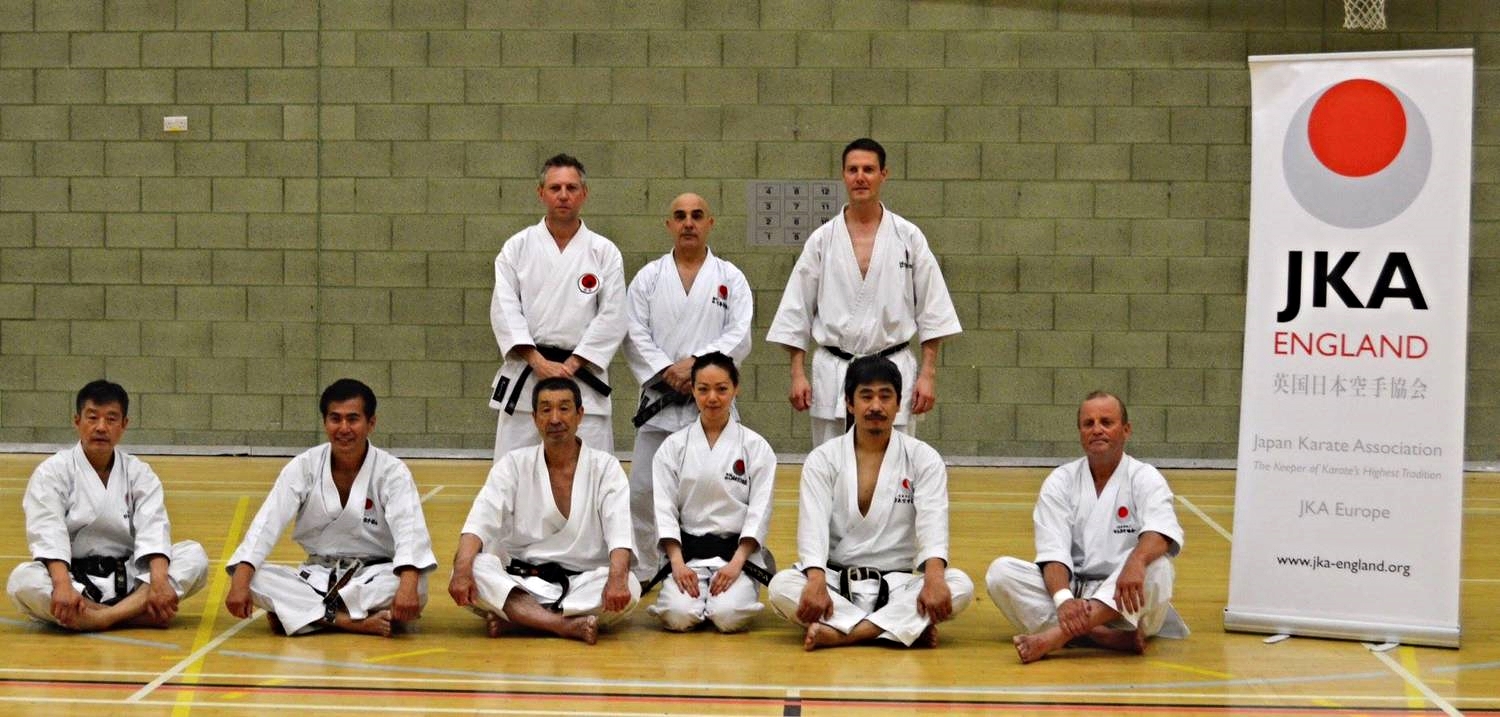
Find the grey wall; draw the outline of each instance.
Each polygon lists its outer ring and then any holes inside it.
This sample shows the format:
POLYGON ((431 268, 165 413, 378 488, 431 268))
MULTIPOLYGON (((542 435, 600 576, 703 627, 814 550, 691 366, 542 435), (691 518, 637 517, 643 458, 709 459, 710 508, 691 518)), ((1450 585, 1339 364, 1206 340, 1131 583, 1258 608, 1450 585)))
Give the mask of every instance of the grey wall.
MULTIPOLYGON (((1500 113, 1500 6, 1480 0, 1390 1, 1388 32, 1343 32, 1341 4, 1296 1, 727 1, 247 0, 0 0, 0 442, 68 441, 71 392, 100 374, 122 382, 136 395, 132 443, 299 445, 318 439, 314 394, 338 375, 362 377, 381 393, 381 441, 399 447, 489 447, 494 417, 485 400, 498 357, 487 322, 493 256, 506 236, 541 216, 533 189, 540 159, 567 150, 588 164, 592 192, 585 219, 625 252, 628 275, 670 245, 660 222, 671 196, 687 189, 706 195, 719 211, 715 249, 742 267, 757 293, 757 339, 763 336, 796 251, 745 246, 744 189, 750 180, 836 178, 839 148, 855 135, 874 135, 892 150, 888 205, 921 225, 940 254, 966 333, 944 349, 939 409, 918 431, 948 453, 1037 456, 1074 453, 1073 407, 1088 388, 1111 387, 1130 400, 1139 455, 1226 458, 1235 453, 1248 201, 1248 54, 1474 46, 1477 60, 1468 460, 1493 460, 1500 451, 1500 237, 1500 113), (189 116, 187 134, 161 133, 164 114, 189 116)), ((787 408, 785 354, 760 342, 747 366, 746 420, 783 451, 805 451, 806 419, 787 408)), ((617 361, 616 427, 626 447, 633 381, 617 361)))

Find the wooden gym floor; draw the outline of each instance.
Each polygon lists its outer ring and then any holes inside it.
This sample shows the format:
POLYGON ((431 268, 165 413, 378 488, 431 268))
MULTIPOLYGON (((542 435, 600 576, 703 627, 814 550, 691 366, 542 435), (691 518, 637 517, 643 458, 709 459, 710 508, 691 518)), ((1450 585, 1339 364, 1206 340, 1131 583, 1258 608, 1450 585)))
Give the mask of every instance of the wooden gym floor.
MULTIPOLYGON (((337 634, 292 638, 272 637, 263 619, 238 620, 223 610, 224 564, 285 459, 277 458, 147 457, 164 480, 175 539, 199 540, 213 560, 209 587, 185 602, 172 628, 79 636, 25 622, 11 605, 0 609, 0 713, 21 715, 176 714, 253 714, 282 708, 292 714, 488 714, 573 715, 656 714, 857 715, 877 713, 1175 714, 1384 714, 1430 711, 1500 713, 1500 479, 1472 474, 1466 482, 1462 650, 1402 647, 1379 654, 1356 642, 1295 638, 1269 646, 1258 636, 1222 631, 1232 530, 1233 474, 1228 471, 1168 471, 1188 538, 1177 566, 1176 605, 1195 633, 1187 640, 1153 640, 1144 658, 1073 648, 1031 666, 1020 665, 1009 642, 1011 630, 982 590, 983 571, 997 555, 1032 556, 1030 512, 1045 469, 953 469, 950 480, 952 559, 980 585, 972 608, 941 629, 939 650, 862 647, 803 653, 800 631, 765 610, 747 634, 665 634, 640 605, 627 626, 607 634, 593 647, 553 638, 513 636, 487 640, 480 619, 454 605, 446 592, 451 557, 464 517, 488 467, 479 461, 412 460, 440 567, 429 579, 430 602, 416 632, 387 639, 337 634)), ((28 559, 19 497, 40 455, 0 455, 0 558, 9 566, 28 559)), ((797 465, 780 469, 770 545, 784 565, 795 559, 797 465)), ((302 555, 287 532, 272 560, 295 563, 302 555)))

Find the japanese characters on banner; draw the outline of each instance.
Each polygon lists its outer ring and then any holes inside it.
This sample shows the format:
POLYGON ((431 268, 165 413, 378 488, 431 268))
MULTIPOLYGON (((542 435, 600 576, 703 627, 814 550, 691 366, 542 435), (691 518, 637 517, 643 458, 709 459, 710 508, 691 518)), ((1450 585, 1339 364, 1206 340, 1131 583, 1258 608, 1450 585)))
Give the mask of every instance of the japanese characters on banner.
POLYGON ((1432 51, 1251 57, 1252 183, 1242 394, 1227 629, 1446 646, 1458 646, 1464 431, 1473 66, 1471 50, 1432 51))

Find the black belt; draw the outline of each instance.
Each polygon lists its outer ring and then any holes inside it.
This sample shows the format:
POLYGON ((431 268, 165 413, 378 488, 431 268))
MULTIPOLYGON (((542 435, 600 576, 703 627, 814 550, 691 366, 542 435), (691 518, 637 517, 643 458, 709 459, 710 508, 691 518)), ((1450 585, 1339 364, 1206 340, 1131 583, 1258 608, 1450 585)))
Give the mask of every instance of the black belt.
MULTIPOLYGON (((314 562, 329 568, 328 580, 326 590, 313 589, 322 596, 325 612, 323 620, 324 624, 332 624, 343 603, 339 593, 361 569, 368 566, 391 563, 393 558, 385 557, 337 557, 309 556, 309 562, 314 562)), ((298 575, 305 581, 310 578, 311 572, 302 569, 298 575)))
POLYGON ((520 577, 536 577, 553 584, 560 586, 562 592, 556 600, 543 606, 556 611, 561 609, 561 604, 569 591, 569 578, 584 571, 571 570, 553 562, 537 563, 532 563, 512 558, 506 566, 506 573, 520 577))
POLYGON ((654 387, 663 390, 663 394, 653 401, 647 401, 646 394, 642 393, 640 406, 631 421, 634 427, 638 429, 665 409, 674 406, 687 404, 691 401, 691 397, 675 390, 664 386, 660 382, 654 387))
MULTIPOLYGON (((612 391, 611 387, 584 366, 572 376, 579 382, 587 386, 604 397, 608 397, 612 391)), ((532 368, 528 362, 519 375, 509 398, 505 403, 504 410, 506 414, 513 415, 526 381, 532 372, 532 368)), ((572 350, 552 346, 536 345, 535 350, 549 361, 561 363, 573 355, 572 350)), ((505 388, 503 383, 497 386, 497 395, 503 393, 505 388)))
POLYGON ((93 602, 108 606, 116 604, 127 595, 127 574, 126 569, 129 558, 105 556, 74 557, 69 564, 69 571, 74 578, 84 586, 82 595, 93 602), (107 601, 103 599, 101 590, 88 577, 112 577, 115 584, 115 593, 113 598, 107 601))
MULTIPOLYGON (((841 360, 848 361, 852 361, 859 357, 836 346, 823 346, 822 348, 841 360)), ((882 357, 888 357, 908 347, 908 342, 903 342, 888 347, 874 354, 866 354, 882 357)))
POLYGON ((877 596, 872 611, 878 610, 889 601, 889 589, 883 578, 885 574, 900 571, 885 571, 872 567, 845 567, 830 563, 828 567, 839 575, 840 581, 838 592, 842 597, 853 602, 850 585, 852 581, 869 580, 876 580, 879 586, 877 596))
MULTIPOLYGON (((738 535, 719 534, 697 535, 682 532, 680 541, 684 563, 693 560, 717 557, 727 562, 733 559, 741 539, 738 535)), ((763 585, 768 585, 772 577, 769 571, 747 559, 742 566, 743 573, 763 585)), ((668 560, 641 590, 643 595, 671 574, 672 566, 668 560)))

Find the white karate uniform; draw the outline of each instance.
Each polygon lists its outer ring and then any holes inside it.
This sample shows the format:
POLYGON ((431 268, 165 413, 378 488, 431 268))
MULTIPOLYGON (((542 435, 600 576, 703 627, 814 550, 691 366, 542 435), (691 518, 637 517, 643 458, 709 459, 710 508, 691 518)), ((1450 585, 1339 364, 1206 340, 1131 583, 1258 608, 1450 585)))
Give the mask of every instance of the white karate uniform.
MULTIPOLYGON (((763 437, 731 419, 711 448, 699 420, 668 437, 654 458, 655 534, 659 540, 672 539, 681 542, 683 533, 700 536, 717 535, 754 539, 762 548, 747 560, 774 572, 774 561, 765 547, 773 501, 776 455, 763 437)), ((708 619, 723 633, 746 630, 752 618, 764 608, 758 599, 758 584, 743 571, 725 592, 710 596, 709 584, 714 574, 729 562, 717 556, 686 561, 698 576, 698 598, 683 592, 670 576, 663 582, 656 604, 649 609, 670 630, 687 631, 708 619)))
MULTIPOLYGON (((855 356, 870 355, 916 338, 920 342, 959 334, 962 329, 935 255, 920 229, 884 207, 867 271, 862 277, 842 211, 810 235, 794 267, 767 336, 768 341, 807 351, 812 343, 836 347, 855 356)), ((848 363, 824 349, 812 353, 812 415, 814 447, 844 431, 845 409, 842 387, 848 363)), ((902 396, 895 424, 910 432, 911 393, 919 369, 917 357, 908 349, 888 356, 902 372, 902 396)))
MULTIPOLYGON (((835 612, 822 622, 846 634, 864 619, 885 630, 880 637, 910 645, 930 626, 930 619, 917 612, 917 601, 924 578, 917 572, 929 558, 949 559, 947 473, 941 456, 924 441, 893 431, 867 513, 859 514, 857 465, 852 432, 813 449, 804 464, 800 489, 798 529, 799 564, 776 574, 769 589, 772 606, 783 617, 801 626, 795 615, 806 580, 803 570, 822 567, 826 574, 835 612), (864 580, 850 587, 852 601, 839 595, 840 579, 829 564, 893 571, 883 576, 890 600, 877 610, 873 608, 880 586, 875 580, 864 580)), ((973 583, 962 571, 949 566, 944 575, 952 595, 953 617, 963 611, 972 601, 973 583)))
POLYGON ((566 616, 598 615, 601 627, 623 620, 640 598, 640 582, 632 575, 626 575, 632 598, 626 609, 616 613, 603 612, 603 591, 608 578, 611 550, 623 548, 635 553, 628 509, 628 482, 620 464, 612 455, 583 443, 575 470, 568 516, 563 517, 554 500, 542 445, 514 450, 495 463, 474 502, 461 532, 479 537, 483 550, 475 559, 473 569, 478 598, 475 605, 482 610, 505 618, 504 605, 512 590, 519 588, 547 606, 562 600, 556 609, 566 616), (512 558, 534 564, 555 563, 578 574, 570 576, 566 596, 560 586, 536 577, 516 577, 504 569, 512 558))
POLYGON ((419 594, 424 607, 427 599, 427 575, 437 567, 415 482, 407 466, 396 457, 372 444, 349 490, 347 502, 342 504, 331 471, 331 446, 326 443, 299 454, 284 467, 225 569, 232 575, 238 563, 247 563, 256 569, 250 586, 253 604, 277 615, 288 635, 322 630, 327 608, 324 595, 353 566, 353 560, 385 559, 389 562, 362 565, 338 593, 349 616, 357 621, 392 605, 400 582, 395 568, 413 567, 419 570, 419 594), (293 538, 308 554, 308 559, 297 569, 265 563, 285 528, 295 518, 293 538))
MULTIPOLYGON (((60 560, 71 564, 75 557, 127 557, 124 595, 116 590, 115 576, 87 576, 91 585, 99 590, 101 602, 113 603, 150 581, 150 555, 165 555, 169 560, 168 578, 180 601, 194 594, 205 585, 208 560, 203 548, 195 541, 172 542, 161 481, 148 464, 116 447, 107 485, 100 481, 79 443, 44 460, 32 473, 23 497, 28 547, 34 559, 16 567, 8 578, 7 591, 19 610, 33 619, 58 624, 51 612, 52 581, 43 560, 60 560)), ((73 586, 82 594, 87 586, 73 577, 73 586)))
MULTIPOLYGON (((490 310, 491 326, 504 361, 491 386, 505 395, 497 401, 492 392, 491 407, 499 410, 495 455, 496 460, 516 448, 541 442, 530 416, 532 391, 537 377, 529 374, 510 415, 504 409, 527 363, 513 351, 520 346, 551 346, 563 348, 590 362, 585 368, 608 385, 608 366, 625 335, 625 286, 622 257, 615 245, 583 224, 561 252, 543 221, 510 236, 495 259, 495 281, 490 310)), ((612 452, 611 399, 580 383, 585 415, 578 435, 591 445, 612 452)))
MULTIPOLYGON (((751 325, 754 297, 741 270, 710 252, 688 291, 684 290, 671 252, 644 266, 629 283, 627 312, 628 331, 623 350, 631 371, 642 386, 640 406, 659 399, 665 392, 647 384, 672 363, 685 357, 720 351, 740 365, 751 351, 751 325)), ((666 437, 692 423, 699 413, 692 400, 665 408, 638 429, 630 471, 631 505, 635 541, 639 551, 636 576, 645 582, 655 574, 663 558, 657 548, 652 474, 653 456, 666 437)))
POLYGON ((1111 626, 1128 630, 1141 629, 1146 636, 1186 637, 1188 630, 1170 604, 1174 574, 1171 558, 1180 552, 1184 535, 1174 510, 1173 495, 1164 477, 1154 467, 1125 455, 1101 492, 1096 492, 1086 457, 1056 468, 1043 483, 1034 513, 1036 556, 1034 563, 1006 556, 992 562, 985 580, 992 599, 1012 624, 1032 634, 1057 624, 1056 608, 1042 578, 1041 563, 1059 562, 1072 570, 1070 589, 1080 598, 1096 600, 1119 612, 1113 597, 1121 570, 1143 531, 1157 532, 1169 540, 1168 554, 1152 562, 1146 570, 1144 608, 1137 613, 1123 613, 1111 626))

